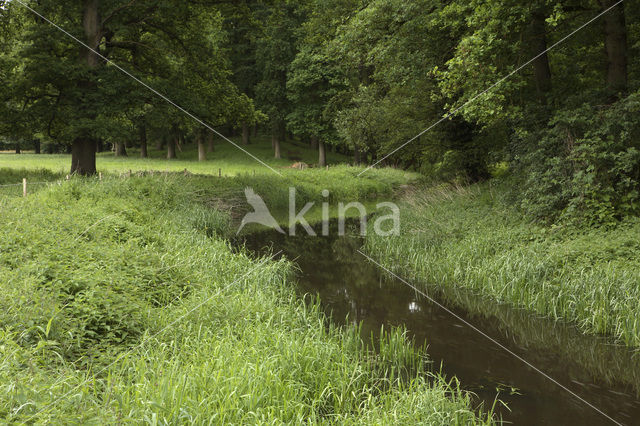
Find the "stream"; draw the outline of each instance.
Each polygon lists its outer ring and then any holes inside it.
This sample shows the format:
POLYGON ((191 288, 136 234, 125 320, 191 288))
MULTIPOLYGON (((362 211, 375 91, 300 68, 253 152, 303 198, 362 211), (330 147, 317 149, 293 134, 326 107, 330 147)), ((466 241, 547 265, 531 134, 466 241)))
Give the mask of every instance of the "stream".
MULTIPOLYGON (((298 266, 297 289, 300 295, 318 295, 322 308, 336 324, 362 323, 363 339, 368 340, 379 333, 381 326, 404 326, 417 345, 426 344, 433 370, 441 371, 448 377, 458 377, 462 388, 475 394, 474 404, 491 407, 497 397, 509 407, 497 403, 495 410, 504 421, 516 425, 599 425, 614 424, 604 416, 516 358, 433 303, 417 294, 405 284, 382 271, 356 251, 365 243, 360 236, 337 236, 336 222, 331 222, 330 237, 311 237, 299 228, 297 237, 286 236, 275 231, 259 231, 240 236, 235 242, 256 256, 279 252, 298 266)), ((435 287, 429 291, 442 304, 620 423, 626 425, 640 425, 640 355, 603 338, 583 335, 571 326, 557 323, 459 291, 454 294, 438 293, 435 287)))

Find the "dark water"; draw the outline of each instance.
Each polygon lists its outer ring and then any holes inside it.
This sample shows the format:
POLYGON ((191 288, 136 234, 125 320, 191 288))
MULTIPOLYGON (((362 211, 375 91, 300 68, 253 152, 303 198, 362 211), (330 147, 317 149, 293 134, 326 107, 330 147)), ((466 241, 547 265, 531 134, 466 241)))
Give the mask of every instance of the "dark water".
MULTIPOLYGON (((491 407, 497 395, 509 408, 498 405, 496 410, 503 420, 518 425, 599 425, 616 424, 452 316, 438 306, 419 296, 404 283, 392 279, 356 251, 364 243, 359 237, 332 237, 286 236, 270 230, 246 235, 240 240, 252 253, 261 254, 282 250, 284 255, 299 266, 298 286, 300 294, 317 294, 325 311, 338 323, 362 323, 363 337, 367 339, 379 332, 381 325, 405 326, 418 345, 426 344, 435 370, 442 369, 448 377, 457 376, 463 388, 477 394, 476 403, 491 407)), ((472 295, 458 293, 454 295, 439 294, 438 300, 466 320, 565 386, 621 424, 640 425, 640 354, 634 355, 624 347, 613 345, 602 339, 582 335, 571 327, 534 317, 527 313, 496 305, 472 295)))

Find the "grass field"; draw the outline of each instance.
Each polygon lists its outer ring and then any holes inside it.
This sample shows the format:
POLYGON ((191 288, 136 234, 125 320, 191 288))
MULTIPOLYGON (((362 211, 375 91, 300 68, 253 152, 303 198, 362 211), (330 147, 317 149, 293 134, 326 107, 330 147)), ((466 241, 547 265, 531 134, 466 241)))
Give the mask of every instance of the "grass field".
POLYGON ((531 312, 577 324, 584 332, 609 335, 632 347, 640 347, 640 237, 640 221, 633 217, 613 228, 580 230, 570 227, 547 227, 533 224, 513 209, 502 199, 503 189, 485 185, 466 188, 428 187, 407 194, 400 206, 402 215, 402 236, 390 238, 380 238, 369 232, 366 249, 383 263, 403 276, 422 283, 425 287, 465 288, 482 297, 526 309, 531 312))
MULTIPOLYGON (((247 423, 418 424, 483 424, 491 421, 472 412, 469 396, 443 378, 424 371, 425 354, 411 345, 400 330, 387 332, 375 354, 363 344, 356 328, 338 329, 329 326, 317 306, 306 305, 295 296, 291 278, 292 265, 285 261, 252 260, 243 253, 234 253, 224 236, 234 232, 227 204, 246 186, 252 186, 272 205, 284 207, 288 186, 295 180, 302 201, 321 198, 320 189, 330 189, 333 201, 345 197, 365 200, 391 194, 393 187, 406 181, 406 174, 392 170, 374 170, 367 179, 354 179, 359 169, 340 166, 325 170, 288 171, 285 176, 240 174, 232 179, 171 173, 120 178, 114 169, 102 179, 78 178, 43 186, 26 197, 0 197, 2 224, 0 231, 0 418, 6 423, 108 424, 247 423)), ((16 182, 26 172, 33 179, 58 180, 55 166, 29 163, 31 157, 22 155, 19 170, 0 169, 1 182, 16 182)))
MULTIPOLYGON (((100 153, 97 157, 97 167, 101 172, 125 173, 130 170, 137 171, 153 170, 175 172, 187 170, 195 174, 203 174, 218 175, 219 171, 226 176, 234 176, 241 173, 273 173, 266 167, 228 142, 218 138, 214 153, 207 153, 207 162, 197 162, 197 150, 192 146, 185 147, 183 152, 177 151, 178 160, 166 160, 166 151, 149 150, 149 158, 145 159, 139 158, 139 151, 132 149, 128 150, 128 157, 116 157, 110 152, 100 153)), ((299 161, 312 165, 318 163, 317 152, 301 142, 282 142, 281 147, 282 159, 275 159, 270 140, 264 137, 253 138, 251 146, 242 146, 237 138, 231 139, 243 148, 270 166, 279 171, 299 161)), ((71 164, 71 156, 67 154, 36 154, 26 151, 18 155, 11 152, 0 153, 0 167, 36 169, 47 169, 63 175, 68 174, 71 164)), ((327 151, 327 161, 329 165, 349 162, 350 158, 327 151)))
MULTIPOLYGON (((110 152, 97 154, 97 168, 106 177, 122 177, 129 174, 154 173, 183 173, 194 174, 203 179, 206 175, 217 178, 205 186, 207 191, 243 197, 244 187, 250 187, 271 201, 270 207, 275 204, 284 208, 288 198, 288 186, 294 186, 304 197, 322 202, 321 189, 331 189, 330 201, 361 201, 365 199, 374 199, 378 196, 388 197, 391 193, 389 185, 396 186, 418 178, 418 174, 391 169, 378 169, 355 179, 363 167, 351 167, 345 164, 349 159, 339 154, 327 153, 329 169, 311 168, 300 170, 289 167, 301 158, 311 166, 317 161, 317 152, 306 145, 299 143, 283 143, 283 157, 291 153, 295 159, 274 159, 270 141, 263 138, 254 140, 246 149, 279 172, 280 176, 227 142, 221 142, 205 162, 197 162, 197 150, 192 146, 186 147, 179 160, 166 160, 164 151, 149 151, 150 159, 139 158, 131 149, 128 157, 116 157, 110 152), (283 191, 273 192, 274 184, 283 191), (223 179, 218 178, 220 171, 223 179)), ((41 182, 50 182, 64 180, 70 168, 71 156, 66 154, 38 154, 28 153, 18 154, 6 152, 0 154, 0 195, 20 196, 23 189, 18 185, 27 177, 30 192, 41 190, 41 182)))

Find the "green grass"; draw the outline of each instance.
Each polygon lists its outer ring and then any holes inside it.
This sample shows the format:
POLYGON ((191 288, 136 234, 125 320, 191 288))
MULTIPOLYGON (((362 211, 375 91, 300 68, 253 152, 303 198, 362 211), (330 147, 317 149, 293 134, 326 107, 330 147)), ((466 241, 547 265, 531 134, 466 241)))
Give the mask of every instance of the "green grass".
MULTIPOLYGON (((302 170, 289 168, 296 161, 287 159, 274 160, 270 141, 258 137, 246 149, 279 172, 279 176, 227 142, 220 142, 213 154, 209 154, 209 161, 197 162, 197 152, 194 147, 187 147, 178 160, 165 160, 165 152, 151 150, 149 159, 138 158, 136 151, 130 150, 129 157, 116 157, 111 153, 100 153, 97 158, 97 168, 106 178, 125 177, 129 175, 152 174, 157 175, 182 173, 193 174, 197 177, 214 176, 216 180, 211 180, 199 189, 233 198, 234 202, 244 198, 243 189, 250 186, 269 203, 269 207, 286 209, 288 202, 288 186, 296 187, 300 197, 320 203, 325 200, 321 195, 323 188, 332 191, 328 201, 335 205, 339 202, 361 201, 389 197, 394 187, 417 178, 418 174, 391 169, 374 169, 356 179, 364 167, 350 167, 345 163, 350 159, 339 154, 328 153, 329 170, 316 168, 302 170), (217 178, 221 169, 223 179, 217 178)), ((22 196, 22 179, 27 177, 29 194, 45 187, 42 182, 62 181, 68 173, 72 156, 66 155, 0 153, 0 196, 22 196)), ((300 143, 283 143, 282 152, 284 157, 291 154, 312 165, 317 161, 317 152, 300 143)))
MULTIPOLYGON (((166 151, 149 150, 149 158, 143 159, 139 157, 139 151, 132 149, 128 150, 128 157, 116 157, 110 152, 97 154, 97 167, 99 171, 113 173, 125 173, 129 171, 159 171, 178 172, 186 169, 195 174, 218 175, 220 169, 224 176, 234 176, 241 173, 273 173, 266 167, 228 142, 218 138, 215 152, 207 154, 207 162, 197 162, 197 149, 193 146, 186 146, 183 152, 177 151, 178 159, 166 160, 166 151)), ((278 171, 289 167, 300 159, 310 165, 316 164, 318 160, 316 151, 301 142, 283 142, 281 148, 282 159, 274 159, 270 140, 264 137, 254 138, 252 145, 242 146, 237 138, 231 139, 244 149, 278 171)), ((35 154, 26 152, 18 155, 8 152, 0 153, 0 167, 39 169, 46 169, 64 175, 69 173, 72 157, 68 154, 35 154)), ((327 152, 327 161, 329 165, 349 162, 350 158, 339 154, 327 152)))
POLYGON ((420 189, 406 196, 401 206, 402 231, 399 237, 381 238, 369 233, 366 249, 386 265, 423 285, 444 288, 464 288, 476 294, 558 320, 574 322, 583 332, 613 336, 630 347, 640 347, 640 237, 640 220, 633 218, 613 229, 579 230, 559 227, 551 228, 533 224, 509 207, 500 195, 503 191, 486 185, 467 188, 434 187, 420 189))
MULTIPOLYGON (((471 412, 469 397, 444 379, 423 372, 424 354, 410 345, 401 331, 389 331, 382 340, 379 353, 372 353, 360 340, 357 328, 330 328, 316 305, 309 306, 295 296, 291 280, 292 265, 285 261, 256 261, 241 253, 234 253, 222 236, 230 232, 230 216, 216 202, 224 202, 223 192, 249 183, 263 185, 268 197, 276 202, 289 182, 265 180, 251 175, 232 179, 171 175, 126 178, 76 179, 47 187, 26 197, 0 197, 2 225, 0 233, 0 418, 7 423, 105 424, 144 423, 156 424, 263 423, 408 424, 470 424, 487 422, 471 412)), ((341 184, 353 170, 344 167, 319 180, 312 170, 301 183, 304 193, 315 197, 317 188, 329 186, 340 196, 356 189, 341 184)), ((357 193, 364 195, 390 190, 391 184, 362 180, 357 193)))

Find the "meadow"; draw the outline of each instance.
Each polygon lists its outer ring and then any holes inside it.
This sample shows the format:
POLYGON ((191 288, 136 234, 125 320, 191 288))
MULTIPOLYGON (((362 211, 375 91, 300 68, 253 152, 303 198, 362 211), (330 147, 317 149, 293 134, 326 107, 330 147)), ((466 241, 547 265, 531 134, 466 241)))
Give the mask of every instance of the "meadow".
POLYGON ((515 209, 505 196, 508 192, 504 186, 485 184, 468 187, 457 187, 449 185, 423 186, 404 195, 401 205, 402 236, 382 239, 369 232, 365 248, 383 264, 425 288, 466 289, 488 304, 505 303, 532 313, 577 325, 583 332, 609 336, 630 347, 637 348, 640 344, 640 285, 638 273, 640 266, 640 221, 636 218, 629 218, 614 226, 584 229, 571 225, 548 226, 533 223, 515 209))
POLYGON ((357 327, 334 328, 316 304, 306 304, 294 294, 292 264, 285 260, 255 259, 233 249, 225 236, 233 233, 233 196, 250 184, 272 204, 283 207, 288 187, 295 179, 301 200, 321 199, 320 189, 329 188, 333 197, 375 199, 408 179, 403 172, 376 169, 369 179, 352 179, 359 169, 343 166, 322 170, 288 171, 285 176, 242 174, 232 178, 178 173, 134 173, 130 177, 107 171, 100 182, 97 178, 73 178, 59 182, 63 170, 46 169, 46 160, 31 164, 22 156, 24 169, 0 170, 4 184, 22 180, 20 176, 54 181, 25 196, 0 196, 2 227, 0 231, 0 331, 0 418, 7 423, 155 424, 268 423, 397 424, 487 424, 493 421, 474 412, 470 397, 454 382, 425 369, 426 353, 412 344, 401 329, 388 330, 373 349, 362 341, 357 327))
MULTIPOLYGON (((283 159, 274 159, 270 141, 264 138, 254 138, 253 143, 244 147, 253 155, 277 171, 279 175, 227 142, 220 142, 213 153, 209 153, 207 161, 197 162, 197 149, 193 146, 185 146, 177 160, 166 160, 164 151, 149 149, 149 158, 140 158, 135 150, 130 149, 128 157, 117 157, 111 152, 100 153, 97 157, 97 168, 105 178, 136 176, 185 174, 194 178, 194 182, 209 182, 198 186, 200 191, 205 191, 210 195, 223 195, 232 201, 244 197, 243 189, 250 186, 267 201, 270 207, 284 209, 288 208, 288 191, 281 188, 294 186, 301 198, 310 201, 329 201, 330 203, 373 200, 391 196, 393 187, 418 179, 418 174, 395 169, 381 168, 355 179, 365 166, 348 166, 348 157, 327 151, 328 168, 313 168, 318 153, 307 145, 298 142, 282 143, 283 159), (291 167, 301 160, 312 167, 301 170, 291 167), (330 197, 326 199, 320 194, 323 189, 330 189, 330 197)), ((71 154, 33 154, 25 151, 21 154, 6 152, 0 153, 0 195, 15 196, 22 195, 21 180, 27 177, 29 192, 38 191, 43 183, 64 181, 69 172, 71 154)))
MULTIPOLYGON (((129 148, 127 157, 117 157, 111 152, 104 152, 97 154, 97 167, 100 171, 110 173, 126 173, 131 170, 138 171, 182 172, 186 169, 193 174, 218 175, 220 171, 223 176, 233 176, 244 173, 274 173, 231 143, 217 138, 214 152, 207 153, 207 161, 199 162, 197 150, 190 144, 177 151, 177 159, 166 160, 166 150, 158 150, 149 147, 148 158, 140 158, 139 149, 129 148)), ((304 162, 310 165, 317 163, 317 152, 304 143, 291 141, 281 143, 282 159, 275 159, 270 140, 262 135, 252 139, 251 145, 244 146, 238 138, 231 138, 236 144, 276 170, 286 169, 297 162, 304 162)), ((24 151, 19 155, 9 152, 0 153, 0 167, 35 169, 45 169, 64 175, 69 173, 71 158, 70 154, 35 154, 31 151, 24 151)), ((348 163, 350 158, 343 155, 327 151, 327 165, 348 163)))

